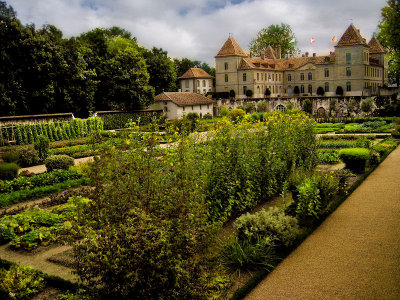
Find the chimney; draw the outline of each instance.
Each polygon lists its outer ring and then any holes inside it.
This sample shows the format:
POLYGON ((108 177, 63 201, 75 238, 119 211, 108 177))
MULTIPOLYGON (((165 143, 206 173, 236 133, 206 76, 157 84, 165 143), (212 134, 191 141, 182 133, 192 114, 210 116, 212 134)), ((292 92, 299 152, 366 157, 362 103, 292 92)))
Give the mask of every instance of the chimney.
POLYGON ((261 59, 264 60, 265 58, 265 52, 261 52, 261 59))
POLYGON ((281 59, 281 47, 282 46, 278 45, 275 47, 275 51, 276 57, 277 59, 281 59))
POLYGON ((251 50, 249 56, 251 59, 252 55, 252 51, 251 50))
POLYGON ((313 57, 316 57, 316 53, 313 53, 313 57))

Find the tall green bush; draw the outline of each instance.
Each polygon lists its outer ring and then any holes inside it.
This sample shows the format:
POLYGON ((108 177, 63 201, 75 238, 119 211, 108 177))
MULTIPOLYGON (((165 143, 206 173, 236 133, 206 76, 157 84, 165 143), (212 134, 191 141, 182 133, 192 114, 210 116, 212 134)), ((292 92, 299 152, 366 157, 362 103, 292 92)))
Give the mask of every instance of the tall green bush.
POLYGON ((364 172, 370 158, 370 152, 368 149, 362 148, 351 148, 347 149, 343 149, 339 151, 339 156, 342 161, 346 164, 346 168, 355 173, 359 174, 364 172))
POLYGON ((321 202, 320 191, 318 188, 318 184, 315 178, 307 178, 301 185, 297 187, 298 193, 298 197, 296 205, 296 213, 300 218, 313 217, 317 218, 321 212, 322 208, 321 202))
POLYGON ((0 166, 0 179, 3 180, 11 180, 17 177, 18 175, 19 166, 17 164, 13 163, 1 163, 0 166))
POLYGON ((34 147, 38 152, 38 155, 41 160, 43 160, 47 158, 49 150, 49 140, 46 136, 42 135, 39 135, 36 140, 34 147))

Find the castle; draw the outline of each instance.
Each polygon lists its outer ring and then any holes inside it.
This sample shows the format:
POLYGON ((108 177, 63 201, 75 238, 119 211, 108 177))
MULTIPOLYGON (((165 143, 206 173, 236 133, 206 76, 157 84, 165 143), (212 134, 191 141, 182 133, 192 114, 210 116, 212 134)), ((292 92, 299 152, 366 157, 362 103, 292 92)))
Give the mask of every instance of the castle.
POLYGON ((321 94, 322 88, 325 96, 336 96, 336 92, 342 90, 344 96, 368 96, 375 95, 379 88, 388 84, 388 64, 385 58, 385 52, 378 40, 374 37, 367 43, 355 26, 351 24, 335 46, 335 51, 326 56, 318 56, 314 53, 310 55, 306 54, 301 57, 281 57, 281 50, 279 46, 274 49, 270 46, 258 57, 249 56, 242 50, 233 37, 229 37, 216 56, 216 92, 234 92, 236 98, 247 98, 246 94, 252 94, 252 98, 264 98, 266 94, 275 97, 312 96, 321 94))

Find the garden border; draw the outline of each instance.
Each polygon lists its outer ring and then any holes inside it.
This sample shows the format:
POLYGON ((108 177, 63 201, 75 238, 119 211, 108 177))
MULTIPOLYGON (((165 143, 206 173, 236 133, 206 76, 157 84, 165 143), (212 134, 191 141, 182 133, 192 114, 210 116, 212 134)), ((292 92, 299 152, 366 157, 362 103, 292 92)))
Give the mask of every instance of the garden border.
POLYGON ((307 228, 303 235, 302 233, 292 248, 288 250, 283 252, 279 262, 272 264, 273 268, 270 270, 260 270, 245 283, 242 287, 235 291, 233 295, 229 300, 238 300, 243 299, 271 272, 293 251, 302 244, 302 242, 322 224, 330 214, 336 210, 352 193, 355 189, 359 187, 364 180, 399 146, 399 144, 385 155, 381 159, 380 163, 374 166, 369 170, 365 173, 361 175, 359 179, 350 187, 350 189, 331 203, 326 210, 326 212, 317 219, 311 227, 307 228))

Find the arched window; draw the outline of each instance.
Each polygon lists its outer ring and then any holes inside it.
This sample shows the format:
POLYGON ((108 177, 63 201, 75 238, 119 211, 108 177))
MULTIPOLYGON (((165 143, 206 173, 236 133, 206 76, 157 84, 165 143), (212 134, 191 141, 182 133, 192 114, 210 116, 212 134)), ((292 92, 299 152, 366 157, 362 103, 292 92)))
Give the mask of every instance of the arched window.
POLYGON ((349 92, 351 91, 351 82, 346 82, 346 91, 349 92))
POLYGON ((308 80, 312 80, 312 74, 310 71, 308 74, 308 80))
POLYGON ((312 85, 310 85, 312 84, 308 85, 308 93, 311 94, 312 94, 312 85))
POLYGON ((204 79, 203 81, 203 87, 207 86, 206 85, 206 81, 204 79))
POLYGON ((257 86, 257 94, 259 97, 260 93, 260 88, 261 87, 257 86))
POLYGON ((304 78, 304 73, 301 73, 300 76, 300 80, 302 80, 303 81, 305 77, 304 78))
POLYGON ((291 81, 292 79, 291 74, 288 74, 288 81, 291 81))
POLYGON ((300 89, 300 93, 302 93, 303 95, 304 91, 304 85, 301 85, 300 89))
POLYGON ((275 111, 279 111, 284 112, 286 111, 286 107, 283 105, 280 104, 275 107, 275 111))

